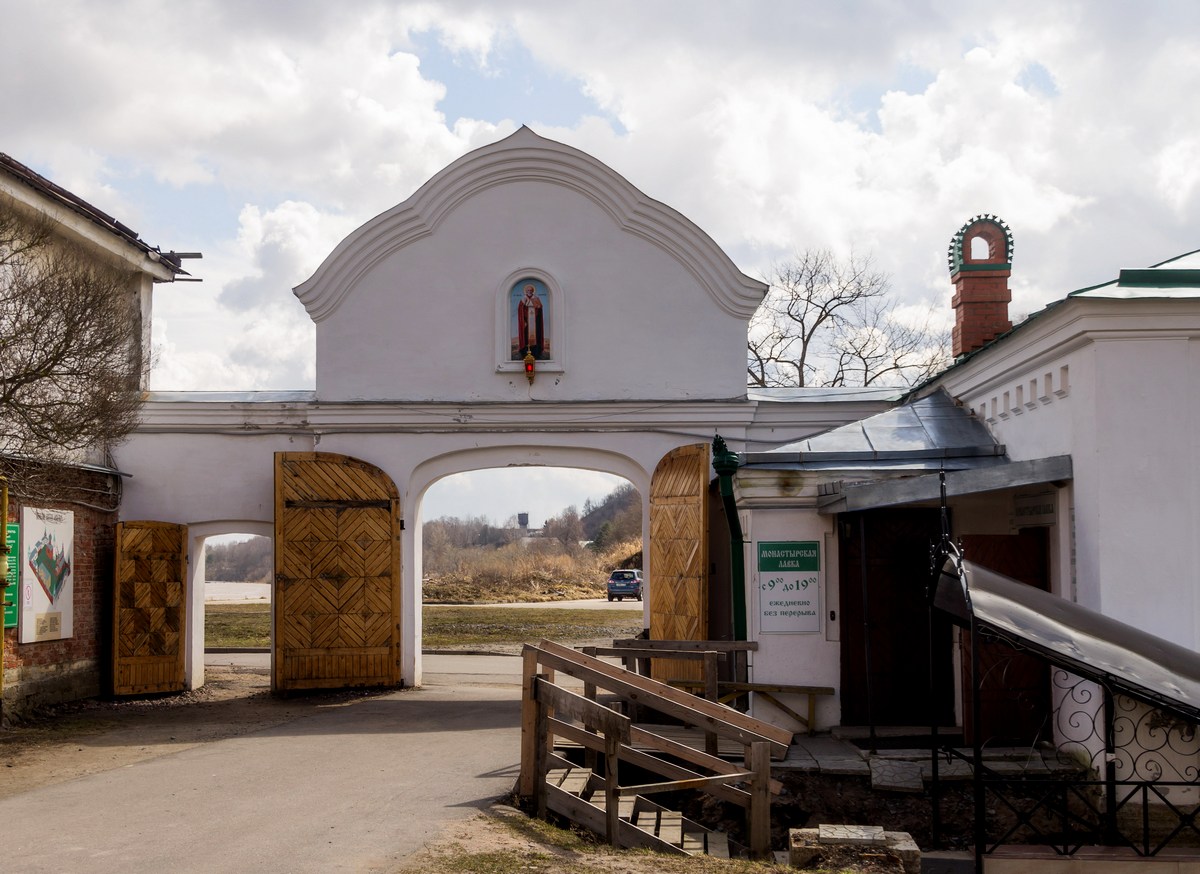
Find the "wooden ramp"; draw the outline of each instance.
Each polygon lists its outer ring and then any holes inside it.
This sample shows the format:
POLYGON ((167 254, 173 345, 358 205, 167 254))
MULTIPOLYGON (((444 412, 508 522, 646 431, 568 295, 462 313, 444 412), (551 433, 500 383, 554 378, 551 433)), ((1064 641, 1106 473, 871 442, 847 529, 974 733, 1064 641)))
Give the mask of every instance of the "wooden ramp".
MULTIPOLYGON (((723 832, 709 829, 684 817, 680 812, 663 807, 642 796, 621 794, 618 799, 619 840, 620 846, 650 849, 668 853, 690 855, 709 855, 722 858, 730 858, 730 841, 723 832)), ((607 822, 607 800, 604 780, 587 768, 564 767, 550 770, 546 776, 548 808, 598 833, 604 833, 607 822)))
POLYGON ((732 848, 726 837, 651 801, 647 795, 698 791, 744 808, 750 856, 770 857, 770 803, 782 786, 771 777, 771 756, 784 757, 792 739, 791 732, 553 642, 544 641, 525 648, 520 795, 535 798, 539 816, 552 811, 605 836, 613 846, 647 848, 669 853, 729 856, 732 848), (637 725, 623 712, 632 706, 668 717, 699 734, 706 749, 702 751, 685 742, 657 733, 658 726, 637 725), (658 781, 631 785, 621 781, 623 764, 658 781), (737 745, 740 762, 729 762, 716 754, 724 743, 737 745), (583 767, 559 754, 566 744, 582 749, 583 767), (556 683, 559 675, 583 682, 583 696, 556 683))

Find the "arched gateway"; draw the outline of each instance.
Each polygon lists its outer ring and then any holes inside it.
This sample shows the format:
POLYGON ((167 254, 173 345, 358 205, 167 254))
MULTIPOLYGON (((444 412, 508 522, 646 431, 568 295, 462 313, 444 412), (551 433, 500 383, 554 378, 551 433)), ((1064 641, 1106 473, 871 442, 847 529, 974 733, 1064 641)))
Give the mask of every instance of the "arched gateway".
MULTIPOLYGON (((430 485, 446 475, 488 467, 540 465, 592 469, 624 476, 642 493, 644 540, 678 528, 678 509, 652 514, 653 474, 662 459, 680 446, 707 445, 718 431, 735 447, 750 439, 780 443, 860 417, 878 406, 769 404, 747 396, 744 374, 746 325, 765 292, 764 284, 741 273, 709 237, 679 213, 647 197, 595 158, 522 129, 504 140, 471 153, 442 170, 407 200, 352 232, 296 292, 317 326, 315 392, 152 394, 139 431, 119 450, 118 465, 129 473, 122 518, 188 525, 186 685, 203 682, 203 538, 235 531, 276 535, 275 687, 347 683, 420 683, 421 499, 430 485), (336 476, 352 470, 373 473, 357 484, 336 476), (292 491, 294 469, 312 478, 307 487, 292 491)), ((705 553, 675 545, 647 549, 648 625, 657 637, 704 632, 705 553)), ((694 524, 712 472, 705 456, 688 467, 697 482, 659 489, 666 503, 688 494, 694 524)))

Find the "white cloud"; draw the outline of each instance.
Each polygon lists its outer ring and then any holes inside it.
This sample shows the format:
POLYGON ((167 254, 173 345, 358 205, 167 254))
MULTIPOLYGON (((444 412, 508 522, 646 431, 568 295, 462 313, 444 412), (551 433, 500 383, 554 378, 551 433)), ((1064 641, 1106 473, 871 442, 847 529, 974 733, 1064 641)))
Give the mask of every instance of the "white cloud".
POLYGON ((449 161, 539 115, 517 95, 505 108, 447 122, 440 105, 453 83, 435 81, 421 63, 422 46, 439 45, 469 72, 520 88, 534 74, 576 84, 598 112, 539 132, 587 150, 708 231, 746 271, 762 275, 772 261, 806 246, 872 252, 905 304, 948 306, 945 244, 964 220, 979 212, 999 213, 1015 230, 1014 309, 1034 310, 1065 292, 1197 247, 1200 122, 1188 109, 1200 87, 1200 6, 1187 0, 1132 7, 1112 0, 953 5, 865 0, 843 4, 684 2, 543 3, 530 1, 356 2, 352 11, 318 0, 169 4, 72 0, 38 4, 0 0, 0 75, 8 87, 4 150, 137 228, 154 244, 206 252, 196 269, 205 285, 157 291, 161 387, 301 387, 312 378, 294 350, 311 347, 304 316, 289 292, 347 230, 400 201, 449 161), (160 239, 142 215, 184 238, 160 239), (273 363, 264 338, 289 353, 273 363), (504 68, 514 58, 543 70, 504 68))
POLYGON ((627 481, 620 477, 596 471, 558 468, 523 467, 481 470, 454 475, 435 482, 426 492, 422 500, 422 517, 426 521, 446 516, 484 516, 491 520, 492 524, 503 525, 511 517, 523 512, 530 513, 530 527, 540 528, 546 520, 572 505, 582 514, 586 499, 598 502, 627 481))

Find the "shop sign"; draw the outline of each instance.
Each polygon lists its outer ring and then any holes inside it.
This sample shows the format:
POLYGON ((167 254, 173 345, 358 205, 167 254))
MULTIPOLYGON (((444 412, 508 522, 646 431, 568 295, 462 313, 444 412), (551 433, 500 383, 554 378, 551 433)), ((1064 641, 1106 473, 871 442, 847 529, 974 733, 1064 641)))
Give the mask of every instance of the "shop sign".
POLYGON ((1053 526, 1057 520, 1055 511, 1056 493, 1052 490, 1029 494, 1017 494, 1014 498, 1014 528, 1053 526))
POLYGON ((764 633, 820 633, 820 543, 816 541, 765 541, 757 543, 757 580, 760 616, 760 630, 764 633))

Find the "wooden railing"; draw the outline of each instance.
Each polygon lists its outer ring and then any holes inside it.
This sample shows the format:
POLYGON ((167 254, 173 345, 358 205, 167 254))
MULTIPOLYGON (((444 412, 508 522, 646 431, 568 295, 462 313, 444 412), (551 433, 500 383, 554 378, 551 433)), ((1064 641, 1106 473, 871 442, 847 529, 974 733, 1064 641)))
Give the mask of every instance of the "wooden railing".
POLYGON ((810 734, 817 730, 816 709, 818 696, 832 696, 835 692, 834 687, 775 683, 752 683, 747 681, 746 653, 758 650, 758 642, 645 640, 635 639, 614 640, 612 649, 597 649, 594 654, 602 656, 615 655, 621 657, 626 668, 649 676, 651 659, 682 660, 692 658, 704 658, 702 680, 667 680, 671 685, 704 695, 706 699, 744 710, 749 706, 739 706, 739 700, 751 693, 756 694, 796 721, 810 734), (782 700, 780 696, 801 696, 805 698, 805 713, 800 712, 782 700), (730 679, 719 678, 719 664, 727 660, 731 662, 730 679))
POLYGON ((555 752, 555 738, 576 743, 603 760, 604 834, 616 846, 650 846, 634 825, 621 819, 620 798, 693 788, 746 808, 749 849, 757 858, 770 855, 770 797, 780 791, 780 784, 770 778, 771 757, 783 758, 791 741, 791 732, 559 644, 545 641, 525 647, 520 795, 536 800, 540 816, 550 807, 567 816, 596 813, 594 804, 585 812, 582 804, 547 786, 547 774, 553 769, 570 768, 573 764, 555 752), (743 767, 659 735, 606 705, 619 703, 649 709, 743 747, 743 767), (663 782, 622 786, 619 781, 622 761, 666 778, 663 782), (584 695, 564 688, 556 680, 562 674, 584 685, 584 695))

